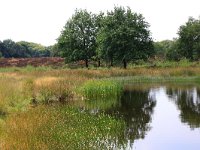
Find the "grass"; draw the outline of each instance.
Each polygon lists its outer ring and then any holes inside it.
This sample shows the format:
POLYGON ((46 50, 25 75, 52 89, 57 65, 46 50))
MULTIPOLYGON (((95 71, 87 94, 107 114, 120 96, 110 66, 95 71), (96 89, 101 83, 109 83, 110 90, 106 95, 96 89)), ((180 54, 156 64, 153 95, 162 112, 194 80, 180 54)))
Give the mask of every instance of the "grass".
POLYGON ((90 80, 86 82, 85 82, 81 88, 80 89, 81 92, 83 96, 87 99, 99 99, 111 97, 117 98, 119 96, 123 89, 123 86, 118 82, 117 82, 110 80, 90 80))
POLYGON ((0 114, 3 115, 18 111, 24 111, 28 109, 32 102, 36 102, 38 104, 46 104, 54 102, 65 101, 75 98, 78 94, 76 89, 80 89, 81 86, 81 91, 82 92, 78 93, 87 98, 93 99, 107 97, 113 95, 114 98, 119 92, 120 94, 121 86, 119 83, 127 82, 125 83, 144 82, 170 82, 168 81, 179 82, 188 81, 190 82, 195 81, 199 81, 200 69, 196 67, 192 67, 168 68, 169 69, 161 68, 136 68, 124 70, 119 68, 103 69, 98 70, 76 69, 77 70, 69 69, 51 69, 47 68, 41 71, 40 69, 36 68, 34 69, 29 67, 27 68, 18 68, 14 71, 9 69, 5 72, 0 72, 0 114))
POLYGON ((85 113, 81 113, 76 109, 68 107, 58 106, 52 106, 50 107, 42 106, 29 111, 26 113, 15 114, 6 120, 7 128, 6 132, 10 136, 7 136, 2 146, 6 149, 33 149, 37 150, 42 149, 102 149, 110 149, 114 145, 117 147, 122 147, 124 143, 120 143, 118 137, 122 137, 120 136, 123 135, 124 126, 124 122, 103 114, 96 116, 85 113))
POLYGON ((134 63, 130 63, 129 66, 130 68, 134 68, 149 67, 164 68, 172 68, 177 67, 175 68, 184 67, 200 67, 200 62, 198 61, 190 61, 187 59, 184 58, 179 61, 162 60, 158 60, 148 61, 147 62, 142 60, 138 60, 138 61, 134 63))
POLYGON ((200 82, 200 69, 199 67, 188 65, 190 66, 181 66, 177 68, 173 67, 168 68, 162 67, 137 67, 129 68, 125 70, 120 68, 112 68, 108 69, 104 68, 98 69, 66 69, 62 68, 58 69, 41 67, 37 68, 31 67, 29 66, 25 68, 1 68, 0 71, 0 149, 74 149, 78 148, 85 149, 108 149, 110 147, 123 145, 124 140, 118 139, 122 134, 124 123, 121 119, 117 120, 109 116, 103 114, 99 115, 92 115, 84 112, 80 113, 77 109, 65 106, 59 106, 60 102, 64 102, 81 98, 90 99, 86 102, 89 108, 93 108, 91 101, 96 101, 99 107, 107 107, 114 106, 117 98, 120 96, 120 92, 123 90, 122 86, 124 83, 149 82, 171 82, 175 83, 180 82, 200 82), (104 106, 104 101, 109 101, 109 106, 104 106))

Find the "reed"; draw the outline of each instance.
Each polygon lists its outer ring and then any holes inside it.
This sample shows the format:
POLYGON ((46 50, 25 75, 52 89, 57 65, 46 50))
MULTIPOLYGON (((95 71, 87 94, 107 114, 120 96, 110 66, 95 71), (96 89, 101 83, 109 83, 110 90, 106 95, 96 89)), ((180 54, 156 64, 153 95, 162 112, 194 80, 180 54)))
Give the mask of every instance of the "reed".
POLYGON ((83 84, 83 85, 80 90, 82 94, 83 94, 86 99, 101 99, 113 97, 116 98, 119 96, 123 89, 123 86, 118 82, 117 82, 110 80, 90 80, 83 84))

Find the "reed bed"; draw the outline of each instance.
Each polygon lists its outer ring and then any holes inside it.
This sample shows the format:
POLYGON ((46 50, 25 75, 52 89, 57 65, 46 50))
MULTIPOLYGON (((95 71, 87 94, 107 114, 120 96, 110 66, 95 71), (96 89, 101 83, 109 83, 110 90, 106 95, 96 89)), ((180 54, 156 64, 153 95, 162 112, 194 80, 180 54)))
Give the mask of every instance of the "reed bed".
POLYGON ((111 80, 90 80, 83 84, 83 85, 80 89, 81 93, 83 94, 86 99, 99 99, 111 97, 117 98, 121 93, 123 89, 123 87, 119 82, 115 82, 111 80))

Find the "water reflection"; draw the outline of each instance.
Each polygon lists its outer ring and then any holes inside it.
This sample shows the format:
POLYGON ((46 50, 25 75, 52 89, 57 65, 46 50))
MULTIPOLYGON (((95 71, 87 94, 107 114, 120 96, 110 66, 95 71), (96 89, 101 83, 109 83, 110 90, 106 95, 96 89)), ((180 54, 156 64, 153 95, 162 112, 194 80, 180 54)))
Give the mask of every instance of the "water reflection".
POLYGON ((116 118, 124 121, 126 125, 124 129, 121 137, 117 137, 119 143, 125 143, 125 144, 129 143, 132 145, 136 139, 145 138, 145 136, 150 129, 151 129, 150 125, 152 118, 153 110, 156 105, 155 95, 151 90, 150 88, 140 89, 141 85, 137 85, 132 88, 132 86, 126 86, 123 91, 119 97, 108 97, 104 99, 93 99, 84 101, 80 101, 77 105, 79 106, 81 111, 86 111, 92 114, 104 113, 116 118))
POLYGON ((120 118, 124 120, 126 124, 125 134, 125 138, 129 140, 133 144, 135 139, 144 138, 146 133, 146 132, 150 130, 150 126, 149 124, 151 121, 152 116, 153 112, 153 108, 155 107, 156 103, 155 98, 154 96, 150 94, 150 90, 145 90, 143 91, 135 89, 130 90, 125 88, 122 94, 121 98, 118 102, 118 103, 119 104, 114 107, 112 107, 104 111, 107 113, 120 118))
POLYGON ((185 89, 178 88, 168 87, 166 91, 166 92, 171 99, 177 104, 178 108, 180 111, 180 116, 181 120, 183 123, 187 123, 192 129, 200 127, 200 89, 197 87, 183 88, 185 89))
POLYGON ((135 147, 143 149, 189 149, 187 148, 196 149, 200 146, 198 140, 200 137, 200 133, 196 129, 200 128, 200 86, 198 85, 157 84, 135 84, 131 85, 125 86, 124 90, 118 98, 114 97, 109 97, 105 99, 93 99, 79 102, 78 105, 81 109, 81 111, 87 111, 93 114, 103 113, 102 112, 112 116, 124 122, 126 126, 122 130, 116 132, 120 132, 120 134, 116 134, 115 141, 115 147, 122 146, 125 148, 131 149, 135 147), (151 148, 148 147, 150 144, 151 148))

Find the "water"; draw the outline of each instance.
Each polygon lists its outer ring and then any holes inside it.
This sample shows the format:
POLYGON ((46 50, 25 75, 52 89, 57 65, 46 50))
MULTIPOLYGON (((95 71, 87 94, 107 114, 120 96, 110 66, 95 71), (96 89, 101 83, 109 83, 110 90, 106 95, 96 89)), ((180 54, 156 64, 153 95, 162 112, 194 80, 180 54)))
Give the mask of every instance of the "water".
POLYGON ((103 112, 110 115, 115 117, 124 121, 126 125, 124 132, 123 137, 118 137, 119 141, 124 141, 125 145, 123 149, 150 150, 180 150, 200 150, 200 85, 184 84, 179 85, 177 84, 167 84, 163 85, 155 84, 135 84, 133 85, 126 85, 122 94, 120 98, 118 99, 107 98, 107 99, 100 102, 96 100, 89 100, 81 103, 82 109, 87 110, 91 113, 95 114, 103 112))

